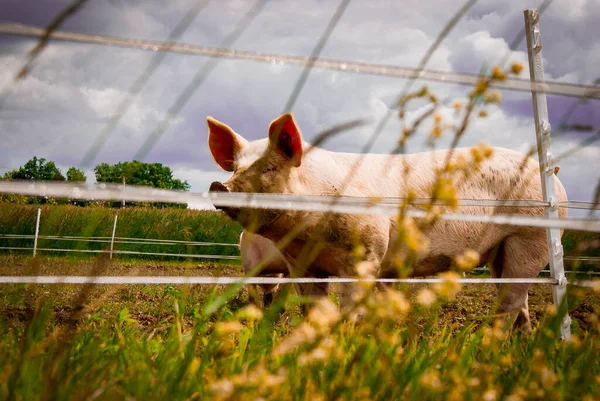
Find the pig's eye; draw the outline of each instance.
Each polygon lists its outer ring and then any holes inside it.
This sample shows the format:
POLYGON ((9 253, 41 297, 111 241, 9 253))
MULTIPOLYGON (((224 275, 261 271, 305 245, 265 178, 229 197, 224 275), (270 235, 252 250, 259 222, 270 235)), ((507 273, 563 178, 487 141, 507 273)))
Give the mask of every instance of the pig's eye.
POLYGON ((264 174, 269 173, 276 171, 276 168, 274 167, 268 167, 263 170, 263 172, 264 174))

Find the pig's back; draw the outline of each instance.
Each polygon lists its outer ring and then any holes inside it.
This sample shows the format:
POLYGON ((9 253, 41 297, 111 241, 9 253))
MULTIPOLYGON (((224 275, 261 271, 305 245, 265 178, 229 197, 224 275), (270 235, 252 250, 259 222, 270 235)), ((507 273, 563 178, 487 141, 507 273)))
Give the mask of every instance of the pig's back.
MULTIPOLYGON (((396 197, 405 195, 406 184, 420 197, 430 197, 432 188, 437 176, 437 172, 444 167, 449 150, 438 150, 405 155, 367 154, 366 155, 326 152, 330 155, 321 155, 314 160, 318 166, 319 174, 324 175, 325 182, 344 189, 342 194, 348 196, 396 197), (345 177, 351 177, 349 184, 342 185, 345 177), (405 166, 409 167, 409 174, 405 174, 405 166), (360 168, 352 168, 360 161, 360 168)), ((539 167, 536 161, 519 152, 502 148, 495 148, 492 157, 483 161, 478 170, 468 166, 468 177, 462 172, 451 173, 457 192, 457 197, 473 199, 542 199, 539 167)), ((452 155, 451 163, 456 162, 461 156, 469 162, 472 160, 471 148, 456 148, 452 155)), ((562 184, 557 180, 557 189, 560 200, 567 200, 562 184)))

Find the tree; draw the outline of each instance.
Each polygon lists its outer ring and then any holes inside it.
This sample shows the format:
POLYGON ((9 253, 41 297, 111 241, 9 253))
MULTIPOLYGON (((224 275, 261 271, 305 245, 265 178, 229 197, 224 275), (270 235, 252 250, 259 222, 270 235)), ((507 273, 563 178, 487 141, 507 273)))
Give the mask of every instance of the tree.
POLYGON ((128 185, 141 185, 164 189, 179 190, 187 191, 191 188, 187 181, 182 181, 173 177, 173 173, 170 168, 159 163, 146 163, 135 160, 130 162, 122 162, 112 165, 106 163, 102 163, 96 166, 94 170, 97 182, 121 183, 124 176, 128 185))
POLYGON ((85 182, 87 178, 84 173, 84 172, 74 167, 70 167, 72 168, 69 168, 66 175, 67 175, 67 181, 74 182, 85 182))
POLYGON ((53 161, 47 161, 43 158, 37 158, 35 155, 32 159, 25 163, 25 165, 16 170, 13 170, 4 174, 3 178, 6 179, 33 180, 44 180, 65 181, 65 178, 53 161))
MULTIPOLYGON (((102 163, 96 166, 94 171, 97 182, 116 183, 121 183, 124 176, 125 182, 129 185, 141 185, 164 189, 189 191, 190 187, 189 183, 173 177, 173 173, 170 168, 159 163, 146 163, 135 160, 130 162, 120 162, 113 165, 106 163, 102 163)), ((187 205, 166 204, 160 203, 155 203, 151 206, 160 207, 187 207, 187 205)))
MULTIPOLYGON (((21 167, 15 170, 10 171, 4 174, 3 179, 12 180, 61 181, 65 181, 65 178, 60 170, 53 161, 48 161, 44 158, 38 158, 35 156, 21 167)), ((14 196, 10 197, 3 197, 2 200, 14 203, 21 203, 38 204, 49 203, 53 204, 57 202, 57 200, 51 198, 22 196, 14 196)))

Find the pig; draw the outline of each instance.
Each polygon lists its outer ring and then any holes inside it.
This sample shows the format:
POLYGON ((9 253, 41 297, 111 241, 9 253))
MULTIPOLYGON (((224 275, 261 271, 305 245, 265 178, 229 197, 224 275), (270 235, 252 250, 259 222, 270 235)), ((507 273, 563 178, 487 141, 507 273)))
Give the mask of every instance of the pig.
MULTIPOLYGON (((266 138, 250 142, 227 125, 211 117, 207 118, 209 148, 216 163, 223 169, 232 173, 232 177, 224 183, 212 182, 210 191, 298 194, 381 198, 403 196, 409 188, 418 197, 429 198, 440 168, 448 157, 452 163, 462 157, 470 158, 470 149, 439 150, 403 155, 356 154, 333 152, 312 146, 304 141, 300 130, 292 114, 286 113, 271 122, 266 138), (355 163, 360 163, 360 169, 352 170, 355 163)), ((355 245, 360 244, 363 250, 362 259, 373 264, 379 276, 390 276, 396 269, 394 260, 404 249, 399 231, 399 219, 389 216, 242 208, 223 208, 225 212, 247 230, 278 243, 291 229, 297 228, 296 236, 281 249, 289 264, 291 277, 355 277, 356 256, 355 245)), ((447 220, 437 220, 423 234, 429 245, 426 250, 412 257, 413 264, 409 276, 416 277, 436 274, 451 267, 453 260, 467 249, 476 250, 481 256, 480 264, 490 263, 492 277, 513 278, 535 278, 549 261, 545 229, 447 220)), ((537 162, 516 151, 493 147, 493 155, 482 162, 479 169, 470 172, 469 178, 456 182, 455 189, 457 198, 486 199, 542 199, 539 166, 537 162)), ((530 332, 531 326, 528 308, 528 284, 498 284, 499 312, 505 317, 507 324, 530 332)), ((543 216, 544 208, 518 207, 488 207, 470 206, 460 208, 459 212, 477 214, 510 213, 543 216)), ((327 294, 327 285, 301 286, 301 295, 317 297, 327 294)), ((554 174, 558 202, 567 201, 566 190, 554 174)), ((351 294, 342 287, 341 305, 349 305, 351 294)), ((566 217, 566 208, 560 207, 559 216, 566 217)))
MULTIPOLYGON (((243 269, 245 275, 251 274, 257 265, 262 262, 263 266, 257 274, 258 276, 277 277, 281 278, 288 276, 291 268, 284 256, 272 241, 257 234, 253 234, 247 231, 241 231, 239 246, 243 269)), ((265 308, 272 303, 274 296, 280 289, 280 284, 262 284, 258 285, 262 290, 262 304, 265 308)))

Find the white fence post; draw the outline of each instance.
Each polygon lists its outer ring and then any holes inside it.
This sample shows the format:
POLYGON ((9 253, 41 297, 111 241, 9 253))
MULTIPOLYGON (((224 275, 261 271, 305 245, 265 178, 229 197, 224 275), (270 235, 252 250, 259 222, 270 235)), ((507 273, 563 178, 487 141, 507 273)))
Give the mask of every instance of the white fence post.
MULTIPOLYGON (((546 208, 547 217, 558 218, 558 201, 556 195, 554 176, 554 165, 551 147, 551 127, 549 122, 547 105, 545 92, 537 91, 532 91, 532 97, 534 112, 536 135, 543 195, 544 201, 549 202, 550 207, 546 208)), ((541 35, 539 25, 540 13, 534 9, 524 10, 528 55, 531 81, 544 82, 544 77, 541 35)), ((564 271, 563 252, 560 229, 550 228, 546 230, 548 246, 550 271, 553 278, 559 281, 552 288, 554 304, 559 307, 566 295, 567 280, 564 271)), ((561 338, 567 341, 570 337, 570 318, 567 311, 561 326, 561 338)))
POLYGON ((118 215, 115 215, 112 233, 110 248, 110 259, 112 259, 113 255, 113 251, 115 235, 116 232, 117 220, 118 215))
POLYGON ((33 257, 35 257, 36 256, 37 246, 39 231, 39 227, 41 211, 41 208, 38 208, 36 222, 35 236, 34 238, 33 257))

